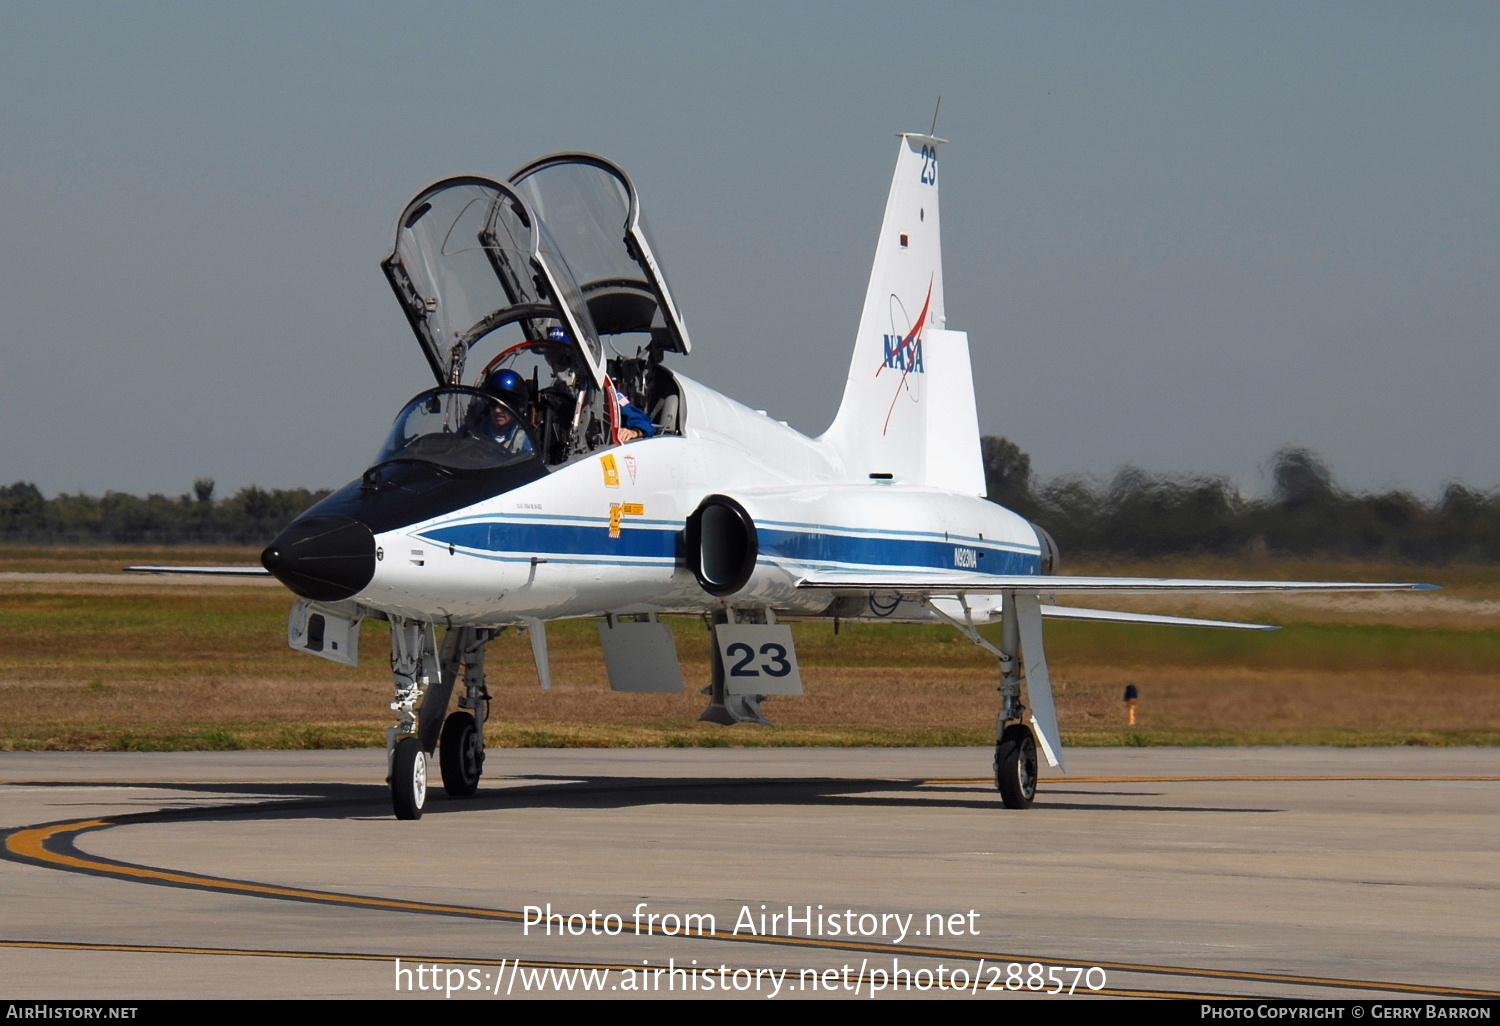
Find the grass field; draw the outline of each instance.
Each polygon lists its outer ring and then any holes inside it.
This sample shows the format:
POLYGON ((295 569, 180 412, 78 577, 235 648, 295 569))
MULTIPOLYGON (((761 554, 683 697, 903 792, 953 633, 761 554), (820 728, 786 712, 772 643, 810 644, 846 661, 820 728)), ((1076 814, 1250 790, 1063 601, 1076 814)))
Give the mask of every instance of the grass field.
MULTIPOLYGON (((1117 601, 1116 606, 1282 624, 1275 634, 1060 622, 1049 624, 1048 647, 1065 741, 1071 744, 1500 744, 1500 566, 1421 568, 1369 564, 1195 560, 1153 565, 1068 566, 1068 572, 1302 579, 1424 580, 1444 585, 1441 593, 1117 601), (1133 682, 1141 691, 1137 727, 1126 728, 1122 689, 1133 682)), ((0 749, 194 749, 381 745, 391 697, 385 624, 366 623, 361 641, 364 665, 351 669, 290 651, 284 639, 289 594, 274 584, 232 585, 114 575, 131 562, 248 563, 256 554, 248 550, 0 547, 0 608, 0 749), (48 573, 110 574, 110 579, 18 577, 48 573)), ((708 674, 708 632, 698 620, 674 623, 689 691, 681 695, 616 694, 608 690, 594 621, 558 623, 550 626, 555 687, 539 691, 525 638, 508 635, 492 646, 489 665, 495 702, 488 740, 508 746, 723 746, 984 744, 993 740, 997 677, 993 659, 948 628, 898 625, 795 625, 808 694, 766 704, 778 728, 699 724, 708 674)))

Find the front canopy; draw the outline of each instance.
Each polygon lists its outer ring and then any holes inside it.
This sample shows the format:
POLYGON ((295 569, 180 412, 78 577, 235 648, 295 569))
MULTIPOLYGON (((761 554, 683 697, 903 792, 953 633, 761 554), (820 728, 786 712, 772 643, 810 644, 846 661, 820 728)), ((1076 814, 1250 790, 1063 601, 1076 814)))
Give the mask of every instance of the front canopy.
POLYGON ((467 387, 444 387, 425 392, 409 402, 400 413, 371 468, 397 463, 423 463, 448 471, 476 471, 493 469, 536 458, 536 446, 531 432, 518 411, 493 396, 467 387))
POLYGON ((468 350, 483 337, 508 324, 521 322, 528 336, 541 339, 549 329, 560 327, 580 343, 580 354, 597 384, 604 381, 604 351, 579 287, 539 219, 510 187, 482 178, 466 177, 444 180, 423 191, 407 207, 398 223, 394 252, 381 264, 405 311, 439 385, 460 383, 468 350))

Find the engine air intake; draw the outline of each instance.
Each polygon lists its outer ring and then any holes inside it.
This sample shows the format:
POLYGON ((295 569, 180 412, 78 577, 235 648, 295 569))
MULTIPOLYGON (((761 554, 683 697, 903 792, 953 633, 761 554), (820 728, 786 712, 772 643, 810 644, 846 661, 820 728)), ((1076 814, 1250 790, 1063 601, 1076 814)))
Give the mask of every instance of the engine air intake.
POLYGON ((687 562, 700 586, 714 596, 725 597, 741 590, 749 580, 755 568, 759 551, 758 534, 752 517, 737 501, 724 495, 710 495, 703 500, 686 521, 687 562))

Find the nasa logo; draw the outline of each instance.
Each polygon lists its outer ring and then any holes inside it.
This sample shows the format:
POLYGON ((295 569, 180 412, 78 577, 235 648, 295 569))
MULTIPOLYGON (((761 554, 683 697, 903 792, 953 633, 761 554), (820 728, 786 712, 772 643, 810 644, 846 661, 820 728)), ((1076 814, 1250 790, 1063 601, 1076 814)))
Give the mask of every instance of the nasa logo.
POLYGON ((922 346, 921 340, 910 336, 906 337, 888 334, 883 336, 884 342, 884 367, 910 373, 924 373, 922 346))

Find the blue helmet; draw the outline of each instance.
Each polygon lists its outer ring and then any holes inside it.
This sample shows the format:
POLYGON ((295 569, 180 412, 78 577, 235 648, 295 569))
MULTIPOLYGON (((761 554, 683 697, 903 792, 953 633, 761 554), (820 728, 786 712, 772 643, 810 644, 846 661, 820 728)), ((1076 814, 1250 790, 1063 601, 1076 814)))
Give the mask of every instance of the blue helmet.
POLYGON ((550 341, 566 343, 571 342, 571 338, 565 328, 559 327, 553 327, 547 331, 547 337, 550 341))
POLYGON ((485 391, 519 411, 527 405, 529 391, 526 382, 515 370, 503 369, 490 374, 485 380, 483 386, 485 391))

